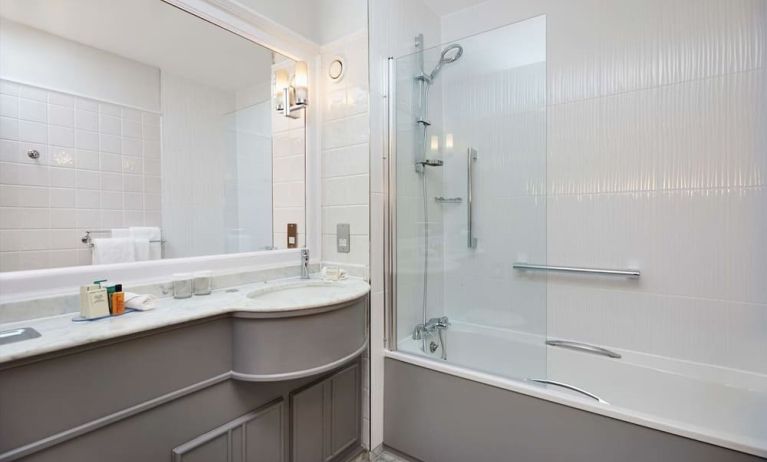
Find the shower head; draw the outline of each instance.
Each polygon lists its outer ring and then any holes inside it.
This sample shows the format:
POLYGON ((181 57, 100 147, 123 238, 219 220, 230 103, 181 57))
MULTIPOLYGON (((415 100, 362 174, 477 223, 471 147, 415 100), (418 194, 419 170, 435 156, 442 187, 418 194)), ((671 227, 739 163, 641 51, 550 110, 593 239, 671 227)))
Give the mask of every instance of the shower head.
POLYGON ((456 61, 461 57, 463 53, 463 49, 461 45, 457 44, 453 44, 443 49, 443 50, 440 56, 440 59, 434 69, 429 76, 431 80, 435 79, 441 69, 443 65, 452 63, 456 61))

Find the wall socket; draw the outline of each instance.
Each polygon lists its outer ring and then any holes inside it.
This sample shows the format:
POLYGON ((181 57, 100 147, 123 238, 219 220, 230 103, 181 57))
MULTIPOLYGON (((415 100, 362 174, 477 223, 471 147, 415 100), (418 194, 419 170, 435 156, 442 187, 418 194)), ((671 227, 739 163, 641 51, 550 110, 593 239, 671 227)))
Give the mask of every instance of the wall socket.
POLYGON ((338 223, 337 226, 336 241, 337 239, 337 253, 350 253, 350 225, 343 223, 338 223))

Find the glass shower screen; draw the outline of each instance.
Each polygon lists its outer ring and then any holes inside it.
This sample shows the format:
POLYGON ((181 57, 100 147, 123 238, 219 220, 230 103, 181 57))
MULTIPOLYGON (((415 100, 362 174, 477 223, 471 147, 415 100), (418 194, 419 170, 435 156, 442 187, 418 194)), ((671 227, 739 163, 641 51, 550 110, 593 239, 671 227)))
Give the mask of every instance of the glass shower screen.
POLYGON ((546 378, 546 277, 513 269, 513 262, 546 262, 546 18, 541 16, 424 50, 422 36, 414 37, 414 53, 393 59, 390 68, 391 103, 390 191, 392 226, 393 309, 396 319, 391 348, 490 373, 517 378, 546 378))

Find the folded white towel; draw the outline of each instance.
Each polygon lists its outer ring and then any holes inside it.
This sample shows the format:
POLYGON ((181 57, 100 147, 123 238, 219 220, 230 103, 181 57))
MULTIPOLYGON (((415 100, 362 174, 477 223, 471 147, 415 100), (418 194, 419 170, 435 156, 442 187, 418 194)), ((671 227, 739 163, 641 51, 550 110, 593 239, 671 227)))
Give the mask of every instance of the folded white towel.
POLYGON ((161 231, 159 227, 130 227, 130 233, 133 238, 138 239, 146 239, 150 241, 161 240, 161 231))
POLYGON ((157 302, 156 298, 151 295, 145 295, 128 292, 125 292, 124 298, 125 302, 125 307, 128 308, 141 311, 145 311, 150 310, 156 308, 157 302))
POLYGON ((161 230, 159 227, 129 227, 131 237, 136 240, 136 253, 138 261, 161 259, 162 255, 161 230))
POLYGON ((150 260, 150 243, 148 239, 142 238, 133 238, 135 261, 145 261, 150 260))
POLYGON ((127 238, 132 237, 131 234, 130 230, 127 228, 114 228, 116 229, 111 229, 111 237, 114 238, 127 238))
POLYGON ((130 238, 97 238, 92 241, 94 245, 92 255, 93 264, 104 264, 130 262, 135 261, 134 240, 130 238))

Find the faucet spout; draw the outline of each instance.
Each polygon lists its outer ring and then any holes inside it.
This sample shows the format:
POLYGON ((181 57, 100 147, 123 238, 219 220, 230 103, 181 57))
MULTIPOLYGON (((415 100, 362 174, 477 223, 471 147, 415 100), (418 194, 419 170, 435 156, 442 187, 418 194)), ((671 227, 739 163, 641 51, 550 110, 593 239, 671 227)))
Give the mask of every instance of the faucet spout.
POLYGON ((309 270, 309 249, 302 247, 300 257, 301 255, 301 279, 310 279, 309 270))

